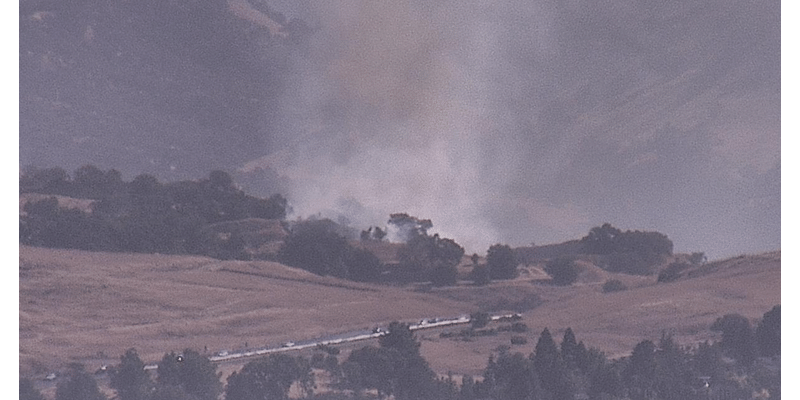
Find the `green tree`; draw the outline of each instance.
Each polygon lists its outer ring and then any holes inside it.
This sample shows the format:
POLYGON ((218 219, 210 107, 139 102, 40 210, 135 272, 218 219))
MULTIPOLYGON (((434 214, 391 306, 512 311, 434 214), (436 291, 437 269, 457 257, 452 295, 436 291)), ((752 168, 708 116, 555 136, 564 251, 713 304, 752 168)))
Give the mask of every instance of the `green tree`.
POLYGON ((351 248, 346 256, 345 263, 348 269, 348 276, 350 280, 365 282, 374 282, 378 280, 382 271, 383 266, 379 258, 371 252, 365 249, 355 248, 351 248))
POLYGON ((483 264, 479 265, 474 265, 469 277, 473 282, 474 285, 480 286, 484 286, 489 284, 491 280, 490 278, 489 269, 486 265, 483 264))
POLYGON ((296 225, 289 236, 285 240, 278 254, 278 260, 287 265, 304 269, 319 275, 330 275, 343 278, 349 278, 347 268, 346 261, 351 249, 345 237, 333 231, 326 220, 309 221, 296 225))
POLYGON ((541 398, 541 391, 538 385, 540 381, 530 360, 520 353, 510 354, 506 352, 501 352, 496 361, 491 357, 484 374, 484 382, 485 386, 482 390, 486 392, 493 400, 533 400, 541 398))
POLYGON ((34 388, 33 383, 30 379, 20 377, 19 382, 19 400, 45 400, 41 393, 34 388))
POLYGON ((634 349, 623 372, 623 377, 634 398, 645 398, 648 394, 653 392, 655 381, 657 366, 655 355, 656 347, 652 341, 648 340, 644 340, 637 344, 634 349))
POLYGON ((546 264, 544 269, 547 274, 551 276, 554 283, 561 286, 566 286, 570 285, 576 281, 580 271, 573 258, 565 257, 561 257, 559 258, 551 259, 546 264))
POLYGON ((604 223, 602 226, 591 228, 589 233, 581 239, 581 243, 584 247, 584 251, 589 254, 609 254, 616 251, 615 244, 615 240, 622 232, 608 223, 604 223))
POLYGON ((166 353, 158 365, 158 384, 162 386, 176 386, 200 400, 216 400, 218 395, 222 393, 222 384, 220 380, 220 374, 216 370, 216 366, 206 357, 191 349, 186 349, 182 354, 166 353))
POLYGON ((147 399, 152 388, 153 384, 148 373, 144 369, 144 364, 139 357, 135 349, 131 348, 126 351, 121 357, 120 364, 114 367, 110 370, 110 386, 116 390, 120 400, 143 400, 147 399))
POLYGON ((541 388, 557 398, 571 398, 574 389, 571 382, 568 378, 567 372, 558 349, 549 331, 546 327, 540 335, 535 348, 535 352, 531 356, 533 368, 537 375, 541 380, 541 388))
POLYGON ((764 314, 761 321, 756 329, 755 335, 761 355, 766 356, 773 356, 781 354, 781 305, 776 305, 769 311, 764 314))
POLYGON ((722 333, 722 339, 720 343, 721 348, 735 358, 744 365, 750 365, 755 360, 756 354, 756 345, 754 339, 753 332, 749 320, 745 317, 739 314, 727 314, 719 318, 711 326, 711 331, 718 331, 722 333))
POLYGON ((431 236, 423 234, 415 234, 398 252, 398 257, 409 275, 415 276, 417 280, 432 280, 437 286, 451 285, 455 283, 457 273, 456 268, 464 254, 464 249, 451 239, 440 238, 438 234, 431 236))
POLYGON ((518 274, 517 267, 517 262, 515 254, 511 247, 507 245, 495 244, 490 247, 487 252, 487 265, 491 279, 511 279, 516 278, 518 274))
POLYGON ((70 370, 66 378, 57 384, 55 400, 108 400, 100 391, 94 377, 88 374, 84 369, 83 365, 77 364, 70 365, 70 370))
POLYGON ((250 362, 243 367, 241 371, 233 373, 228 379, 228 383, 225 390, 227 400, 269 400, 288 399, 288 394, 292 384, 297 383, 307 396, 312 392, 314 385, 314 378, 309 364, 305 359, 292 357, 284 354, 272 354, 268 358, 250 362))

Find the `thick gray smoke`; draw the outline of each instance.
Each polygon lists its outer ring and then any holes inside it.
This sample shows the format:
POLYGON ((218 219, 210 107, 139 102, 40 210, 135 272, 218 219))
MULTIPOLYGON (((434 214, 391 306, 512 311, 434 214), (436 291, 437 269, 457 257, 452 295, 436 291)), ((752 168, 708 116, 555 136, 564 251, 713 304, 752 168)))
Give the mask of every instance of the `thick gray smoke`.
POLYGON ((679 251, 705 251, 713 257, 780 248, 780 53, 779 4, 775 2, 723 1, 527 1, 328 0, 272 3, 279 11, 304 18, 317 28, 308 52, 293 61, 299 73, 281 106, 284 129, 272 140, 281 147, 244 168, 270 167, 291 180, 290 197, 297 216, 319 214, 346 218, 357 227, 384 226, 390 213, 401 212, 434 221, 433 231, 454 239, 471 252, 484 252, 492 243, 543 244, 578 238, 605 221, 623 229, 657 230, 670 236, 679 251))

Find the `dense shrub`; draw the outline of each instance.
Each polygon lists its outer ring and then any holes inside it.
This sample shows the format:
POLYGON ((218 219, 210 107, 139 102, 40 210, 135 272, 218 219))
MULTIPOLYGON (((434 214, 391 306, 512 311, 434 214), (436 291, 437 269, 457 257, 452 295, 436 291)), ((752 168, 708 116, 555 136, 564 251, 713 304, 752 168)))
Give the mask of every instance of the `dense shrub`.
POLYGON ((553 283, 562 286, 566 286, 572 284, 577 280, 579 273, 579 269, 572 258, 558 258, 548 261, 544 269, 547 274, 551 276, 553 283))
POLYGON ((528 339, 522 336, 512 336, 510 339, 511 344, 514 345, 524 345, 528 343, 528 339))
POLYGON ((621 291, 627 290, 627 286, 621 281, 616 279, 612 279, 607 281, 603 284, 602 291, 605 293, 621 291))
POLYGON ((665 268, 658 274, 657 283, 664 283, 671 282, 677 280, 681 276, 681 272, 689 268, 689 264, 679 262, 675 262, 670 264, 665 268))

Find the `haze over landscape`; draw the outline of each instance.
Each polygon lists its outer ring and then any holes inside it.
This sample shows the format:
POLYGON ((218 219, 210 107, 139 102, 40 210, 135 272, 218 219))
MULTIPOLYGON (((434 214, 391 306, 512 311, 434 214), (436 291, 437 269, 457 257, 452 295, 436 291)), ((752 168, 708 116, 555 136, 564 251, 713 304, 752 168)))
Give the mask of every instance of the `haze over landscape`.
POLYGON ((349 221, 356 228, 385 224, 390 213, 401 212, 433 220, 433 231, 454 239, 470 252, 483 252, 493 243, 544 244, 579 238, 591 228, 608 221, 620 228, 664 232, 674 243, 676 252, 703 251, 712 258, 780 249, 780 3, 737 1, 607 1, 584 3, 510 0, 500 1, 270 1, 268 9, 304 23, 286 23, 289 39, 260 35, 221 4, 199 6, 205 19, 181 19, 181 12, 165 13, 157 1, 101 7, 91 0, 76 1, 49 14, 31 14, 48 8, 46 1, 20 1, 20 166, 63 167, 70 171, 86 163, 120 170, 127 179, 148 172, 165 181, 206 176, 211 169, 226 169, 252 193, 285 193, 296 217, 319 214, 349 221))

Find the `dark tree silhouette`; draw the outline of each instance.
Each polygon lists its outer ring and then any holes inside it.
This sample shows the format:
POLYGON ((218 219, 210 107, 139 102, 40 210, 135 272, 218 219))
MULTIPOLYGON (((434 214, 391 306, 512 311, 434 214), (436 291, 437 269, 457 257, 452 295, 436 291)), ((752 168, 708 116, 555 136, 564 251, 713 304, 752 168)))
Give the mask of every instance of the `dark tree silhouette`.
POLYGON ((297 383, 306 395, 310 394, 314 385, 314 378, 309 364, 306 359, 296 358, 283 354, 274 354, 265 359, 250 362, 243 367, 241 371, 233 373, 228 379, 228 383, 225 390, 225 400, 257 400, 288 399, 288 394, 292 384, 297 383))
POLYGON ((719 318, 711 325, 711 330, 722 332, 722 338, 720 345, 724 351, 733 356, 739 362, 745 365, 750 365, 754 360, 756 356, 756 345, 754 340, 753 333, 749 320, 745 317, 739 314, 727 314, 719 318))
POLYGON ((489 270, 490 279, 512 279, 518 276, 517 267, 517 261, 514 251, 507 245, 495 244, 490 247, 487 252, 487 266, 489 270))
POLYGON ((77 364, 70 365, 70 370, 66 378, 57 384, 55 400, 108 400, 100 391, 94 377, 88 374, 84 369, 83 365, 77 364))
POLYGON ((567 286, 573 283, 577 280, 579 273, 579 269, 575 262, 572 258, 561 257, 553 259, 547 262, 544 269, 546 273, 552 277, 553 283, 562 286, 567 286))
POLYGON ((144 369, 144 364, 139 357, 135 349, 129 349, 121 357, 120 364, 114 367, 110 370, 110 386, 116 390, 120 400, 143 400, 147 399, 153 387, 153 383, 150 378, 149 374, 144 369))
POLYGON ((19 382, 19 400, 45 400, 42 394, 34 388, 33 383, 30 379, 20 377, 19 382))
POLYGON ((761 355, 766 356, 773 356, 781 354, 781 305, 776 305, 769 311, 764 314, 761 321, 756 329, 755 333, 761 355))
POLYGON ((158 384, 162 386, 176 386, 199 400, 216 400, 218 395, 222 393, 222 384, 220 380, 220 375, 216 371, 216 366, 206 357, 191 349, 186 349, 182 354, 166 353, 158 365, 158 384))

